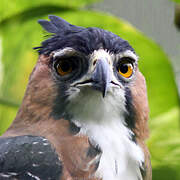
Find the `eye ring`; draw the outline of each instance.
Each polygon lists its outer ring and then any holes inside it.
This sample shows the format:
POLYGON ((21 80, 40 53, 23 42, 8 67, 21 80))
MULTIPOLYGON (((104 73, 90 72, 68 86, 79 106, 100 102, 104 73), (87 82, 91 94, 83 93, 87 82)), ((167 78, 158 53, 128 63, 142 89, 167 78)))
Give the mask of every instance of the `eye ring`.
POLYGON ((117 71, 119 75, 127 79, 131 77, 132 76, 134 71, 134 67, 133 63, 128 59, 130 58, 122 58, 118 64, 117 67, 117 71))

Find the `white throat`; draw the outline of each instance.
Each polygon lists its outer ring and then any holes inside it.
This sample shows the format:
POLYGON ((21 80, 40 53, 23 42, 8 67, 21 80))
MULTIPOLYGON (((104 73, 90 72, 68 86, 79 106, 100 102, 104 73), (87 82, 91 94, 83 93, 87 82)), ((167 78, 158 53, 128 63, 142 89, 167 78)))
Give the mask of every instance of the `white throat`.
POLYGON ((69 109, 72 113, 74 117, 73 121, 79 126, 81 127, 80 133, 87 136, 101 148, 102 154, 96 176, 100 177, 104 180, 120 180, 118 179, 127 180, 138 180, 142 179, 141 173, 139 168, 144 160, 144 156, 142 151, 140 147, 130 139, 133 133, 130 129, 126 127, 124 116, 125 108, 125 104, 124 91, 119 89, 117 91, 112 89, 113 93, 109 92, 109 94, 103 99, 101 95, 99 94, 100 92, 92 90, 88 92, 86 91, 90 88, 86 89, 84 94, 83 91, 76 96, 71 99, 71 104, 69 109))

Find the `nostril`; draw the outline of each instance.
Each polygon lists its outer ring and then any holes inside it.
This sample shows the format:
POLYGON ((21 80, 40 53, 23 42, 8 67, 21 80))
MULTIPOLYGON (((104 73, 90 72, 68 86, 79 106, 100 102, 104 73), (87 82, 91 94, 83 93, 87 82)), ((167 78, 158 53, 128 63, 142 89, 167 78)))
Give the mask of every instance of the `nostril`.
POLYGON ((94 65, 98 62, 97 61, 96 59, 93 63, 93 66, 96 66, 94 65))

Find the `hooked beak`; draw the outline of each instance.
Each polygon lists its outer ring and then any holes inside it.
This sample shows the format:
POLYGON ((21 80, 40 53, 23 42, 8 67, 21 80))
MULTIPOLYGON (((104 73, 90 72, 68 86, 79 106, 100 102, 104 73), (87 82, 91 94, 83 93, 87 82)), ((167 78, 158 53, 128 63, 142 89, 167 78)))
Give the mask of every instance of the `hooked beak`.
POLYGON ((111 77, 112 75, 111 74, 110 67, 107 60, 105 59, 98 59, 96 63, 96 66, 94 71, 92 75, 92 86, 96 89, 101 91, 102 93, 103 98, 105 97, 108 89, 111 82, 112 77, 111 77))
POLYGON ((83 81, 75 83, 73 86, 74 87, 82 86, 87 85, 89 85, 95 89, 102 92, 103 99, 106 96, 108 89, 110 86, 114 86, 120 88, 122 88, 120 84, 117 82, 113 80, 111 68, 107 60, 108 59, 103 58, 102 59, 98 59, 96 62, 96 65, 92 74, 91 77, 83 81))

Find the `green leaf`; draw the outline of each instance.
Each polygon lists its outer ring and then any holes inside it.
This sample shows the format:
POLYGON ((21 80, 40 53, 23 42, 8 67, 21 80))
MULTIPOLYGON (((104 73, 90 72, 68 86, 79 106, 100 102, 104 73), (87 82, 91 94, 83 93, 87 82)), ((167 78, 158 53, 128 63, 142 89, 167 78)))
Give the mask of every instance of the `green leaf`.
POLYGON ((180 3, 180 0, 171 0, 177 3, 180 3))
POLYGON ((14 102, 12 102, 7 99, 0 98, 0 104, 4 106, 12 107, 16 108, 20 107, 18 106, 20 105, 14 102))
POLYGON ((1 134, 8 128, 12 121, 15 117, 17 111, 18 110, 9 106, 5 106, 0 104, 0 134, 1 134))
POLYGON ((150 148, 151 157, 151 161, 153 169, 153 180, 157 180, 161 179, 166 180, 172 179, 175 180, 179 180, 180 178, 180 170, 179 172, 180 166, 180 141, 179 120, 179 109, 178 107, 174 107, 167 112, 158 116, 155 118, 151 119, 150 124, 151 133, 151 137, 148 142, 149 150, 150 148))
POLYGON ((55 12, 55 11, 58 7, 75 8, 79 8, 92 3, 96 1, 97 0, 50 0, 52 1, 46 0, 30 0, 32 1, 24 0, 1 0, 0 13, 0 22, 3 20, 8 19, 11 17, 13 17, 15 15, 20 14, 25 11, 27 11, 34 8, 39 8, 44 7, 49 8, 49 6, 52 7, 54 7, 54 11, 52 9, 52 12, 55 12))

